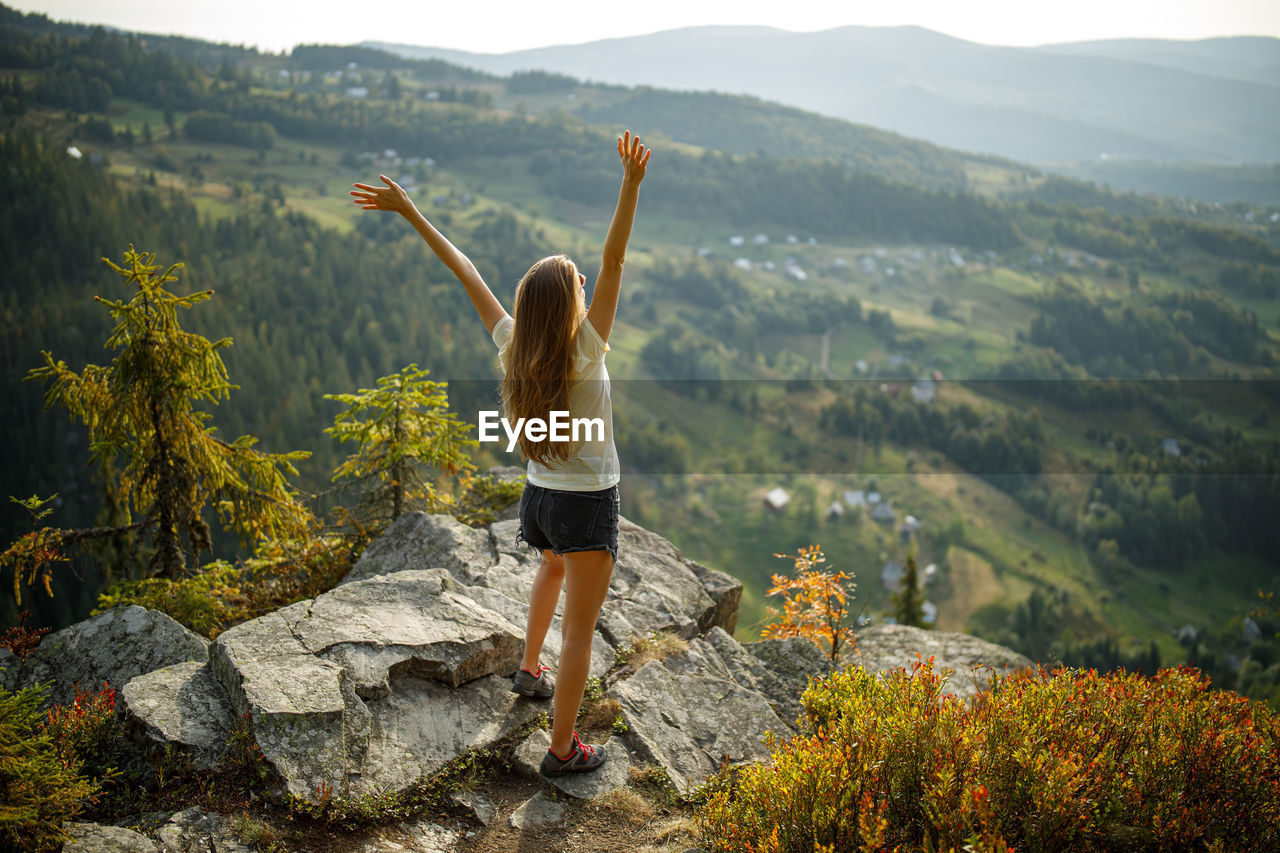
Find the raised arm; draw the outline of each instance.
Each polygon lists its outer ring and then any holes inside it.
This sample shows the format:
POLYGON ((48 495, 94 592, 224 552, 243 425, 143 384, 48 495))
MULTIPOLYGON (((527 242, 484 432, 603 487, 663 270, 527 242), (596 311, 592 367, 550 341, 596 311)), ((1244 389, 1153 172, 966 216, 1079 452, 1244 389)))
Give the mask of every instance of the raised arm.
POLYGON ((496 323, 506 316, 505 310, 484 281, 471 261, 433 226, 416 207, 403 188, 383 174, 380 179, 388 186, 380 187, 358 183, 352 184, 356 189, 350 192, 355 204, 366 210, 381 210, 399 213, 411 223, 437 256, 455 275, 464 286, 487 331, 491 333, 496 323))
POLYGON ((633 225, 638 198, 639 186, 644 177, 651 152, 641 145, 638 137, 632 138, 628 130, 618 140, 617 147, 623 166, 623 178, 617 205, 606 236, 603 249, 603 264, 595 285, 592 301, 587 316, 600 337, 607 342, 615 318, 626 251, 633 225))

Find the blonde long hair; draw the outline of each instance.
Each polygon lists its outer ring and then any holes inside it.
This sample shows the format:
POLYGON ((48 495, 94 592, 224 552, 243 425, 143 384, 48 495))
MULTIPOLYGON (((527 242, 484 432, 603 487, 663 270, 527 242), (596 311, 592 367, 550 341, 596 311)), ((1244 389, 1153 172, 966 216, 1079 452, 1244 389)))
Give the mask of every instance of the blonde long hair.
MULTIPOLYGON (((532 265, 517 285, 514 304, 514 326, 507 354, 502 390, 504 415, 513 424, 520 418, 539 418, 549 422, 551 411, 568 411, 574 361, 574 339, 586 313, 584 292, 578 283, 578 268, 566 255, 561 254, 543 258, 532 265)), ((518 440, 525 457, 547 466, 570 458, 578 449, 570 442, 530 441, 521 429, 518 440)))

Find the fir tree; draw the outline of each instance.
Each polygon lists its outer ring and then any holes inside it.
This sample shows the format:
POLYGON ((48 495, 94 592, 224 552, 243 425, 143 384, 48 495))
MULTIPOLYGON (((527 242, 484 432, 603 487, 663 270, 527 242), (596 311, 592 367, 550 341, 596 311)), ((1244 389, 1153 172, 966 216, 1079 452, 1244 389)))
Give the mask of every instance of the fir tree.
POLYGON ((429 506, 438 505, 440 497, 432 483, 421 476, 423 466, 438 468, 452 475, 472 468, 463 447, 476 445, 476 440, 465 438, 472 425, 461 422, 447 407, 447 383, 426 380, 429 371, 412 364, 397 373, 377 379, 376 389, 361 389, 355 394, 324 395, 328 399, 348 404, 326 431, 343 442, 357 440, 361 449, 344 461, 334 473, 334 479, 352 478, 362 482, 375 479, 379 482, 367 493, 364 503, 374 517, 398 518, 412 503, 424 502, 429 506))
POLYGON ((922 593, 920 587, 918 570, 913 550, 906 558, 900 591, 892 597, 895 610, 895 617, 899 624, 919 627, 923 624, 922 593))
MULTIPOLYGON (((211 535, 203 510, 213 505, 226 525, 236 530, 244 542, 304 536, 310 515, 285 477, 297 473, 291 461, 307 457, 307 452, 272 454, 253 449, 257 439, 246 435, 228 443, 216 436, 208 413, 196 410, 196 404, 215 404, 227 398, 232 387, 219 351, 232 343, 228 337, 214 342, 180 328, 178 313, 212 297, 210 289, 179 297, 164 288, 182 264, 175 264, 162 272, 152 256, 129 248, 122 267, 104 259, 136 292, 129 301, 96 299, 108 306, 117 324, 106 344, 118 353, 110 366, 88 365, 78 374, 44 351, 45 365, 29 375, 49 383, 46 405, 60 404, 88 427, 93 462, 105 466, 122 463, 113 487, 115 502, 124 512, 127 530, 149 533, 154 550, 149 566, 151 575, 178 578, 186 566, 186 555, 211 550, 211 535)), ((85 531, 46 531, 42 543, 55 548, 83 539, 85 531)), ((93 532, 114 536, 118 528, 93 532)))

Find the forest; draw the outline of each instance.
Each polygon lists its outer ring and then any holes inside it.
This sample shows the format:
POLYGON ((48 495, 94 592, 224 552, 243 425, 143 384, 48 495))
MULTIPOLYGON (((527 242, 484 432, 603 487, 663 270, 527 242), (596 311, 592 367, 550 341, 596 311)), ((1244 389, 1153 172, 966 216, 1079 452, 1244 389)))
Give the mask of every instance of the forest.
MULTIPOLYGON (((123 299, 118 278, 103 264, 134 244, 181 268, 178 288, 215 292, 188 320, 194 332, 234 342, 221 352, 235 390, 208 411, 222 436, 253 435, 270 452, 304 451, 296 486, 319 494, 347 451, 325 432, 339 408, 324 396, 354 392, 415 363, 448 382, 455 412, 495 407, 496 360, 460 287, 399 221, 328 214, 337 186, 368 175, 389 149, 423 162, 395 167, 444 201, 432 219, 466 250, 503 301, 533 258, 570 250, 589 272, 618 177, 608 154, 618 122, 679 119, 698 135, 665 151, 645 188, 644 213, 656 222, 638 241, 635 282, 620 311, 620 378, 647 382, 619 407, 618 451, 633 476, 636 518, 675 539, 705 544, 711 533, 676 526, 655 473, 732 474, 771 454, 815 493, 839 493, 819 472, 857 481, 927 468, 980 480, 1011 500, 1019 519, 991 523, 1022 551, 1051 550, 1018 536, 1079 548, 1090 584, 1121 599, 1163 577, 1192 604, 1195 578, 1241 565, 1239 589, 1280 563, 1280 455, 1277 333, 1280 231, 1152 197, 1122 194, 998 161, 978 164, 1023 175, 1007 193, 989 193, 968 181, 965 156, 847 124, 824 136, 825 123, 750 99, 615 88, 590 108, 539 107, 585 84, 555 75, 492 77, 434 61, 407 60, 365 48, 301 45, 287 57, 175 38, 137 37, 0 10, 0 229, 4 419, 3 481, 10 496, 57 494, 56 523, 70 527, 100 524, 108 510, 84 429, 44 404, 45 387, 28 378, 47 352, 76 368, 102 361, 112 317, 95 298, 123 299), (760 426, 725 454, 710 454, 714 427, 748 418, 760 426), (924 406, 907 393, 909 383, 946 370, 937 401, 924 406), (723 249, 723 234, 774 234, 768 245, 723 249), (860 373, 856 361, 893 359, 896 372, 860 373), (344 95, 354 62, 367 96, 344 95), (692 419, 683 431, 660 423, 655 411, 692 419), (1065 471, 1089 484, 1073 493, 1054 478, 1065 471)), ((1144 665, 1178 654, 1222 668, 1248 596, 1217 601, 1203 649, 1182 647, 1164 628, 1175 607, 1127 624, 1096 600, 1062 595, 1041 578, 1035 597, 1011 592, 972 620, 973 629, 1046 654, 1064 623, 1080 629, 1051 652, 1091 666, 1144 665)), ((84 616, 97 601, 99 577, 87 563, 50 598, 32 597, 34 621, 57 627, 84 616)), ((870 524, 837 533, 812 512, 778 521, 789 537, 841 537, 865 572, 891 556, 870 524)), ((973 533, 966 542, 928 529, 917 544, 953 572, 959 547, 1012 577, 1025 569, 973 533)), ((758 584, 767 559, 709 547, 699 559, 744 565, 743 582, 758 584)), ((1260 695, 1280 685, 1280 664, 1270 646, 1251 653, 1260 695)), ((0 525, 6 543, 30 528, 27 513, 10 503, 0 525)), ((213 557, 244 556, 223 536, 213 557)), ((707 492, 701 511, 728 516, 707 492)), ((683 488, 665 495, 686 514, 683 488)))

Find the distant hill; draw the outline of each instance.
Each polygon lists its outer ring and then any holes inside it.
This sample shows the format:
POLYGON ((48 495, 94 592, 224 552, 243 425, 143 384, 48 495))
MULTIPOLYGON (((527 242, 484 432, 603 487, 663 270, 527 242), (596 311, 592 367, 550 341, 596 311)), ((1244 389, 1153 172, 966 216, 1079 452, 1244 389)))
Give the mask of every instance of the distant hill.
POLYGON ((694 27, 641 36, 491 55, 398 44, 375 44, 407 56, 438 58, 498 74, 536 68, 609 83, 747 94, 957 147, 1035 162, 1096 159, 1100 157, 1267 163, 1280 161, 1280 86, 1277 82, 1280 40, 1267 38, 1215 39, 1204 42, 1108 42, 1021 48, 980 45, 916 27, 847 27, 812 33, 795 33, 764 27, 694 27))
POLYGON ((1268 37, 1238 36, 1190 41, 1151 39, 1118 39, 1044 45, 1043 50, 1057 53, 1103 57, 1172 68, 1204 75, 1280 86, 1280 40, 1268 37))

